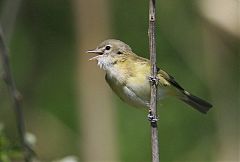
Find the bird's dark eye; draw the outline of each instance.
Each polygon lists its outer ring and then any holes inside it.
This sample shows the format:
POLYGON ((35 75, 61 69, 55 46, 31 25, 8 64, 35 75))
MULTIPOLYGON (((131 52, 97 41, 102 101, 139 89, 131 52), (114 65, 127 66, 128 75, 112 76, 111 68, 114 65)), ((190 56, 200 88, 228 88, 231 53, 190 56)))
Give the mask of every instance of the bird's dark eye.
POLYGON ((111 48, 111 46, 107 45, 105 48, 105 50, 110 50, 111 48))

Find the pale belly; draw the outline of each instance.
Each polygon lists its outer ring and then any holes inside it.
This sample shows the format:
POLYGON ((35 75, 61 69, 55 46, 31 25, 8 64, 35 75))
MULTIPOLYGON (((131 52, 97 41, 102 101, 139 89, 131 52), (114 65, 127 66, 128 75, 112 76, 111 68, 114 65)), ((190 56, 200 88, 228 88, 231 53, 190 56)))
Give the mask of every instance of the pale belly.
MULTIPOLYGON (((149 107, 150 99, 150 84, 148 80, 146 78, 146 81, 137 84, 135 83, 131 84, 131 82, 130 82, 127 84, 121 84, 117 79, 113 78, 108 78, 110 77, 106 75, 105 78, 107 82, 113 91, 125 102, 135 107, 143 107, 147 108, 149 107)), ((159 87, 158 92, 158 99, 162 99, 165 95, 165 91, 164 88, 159 87)))

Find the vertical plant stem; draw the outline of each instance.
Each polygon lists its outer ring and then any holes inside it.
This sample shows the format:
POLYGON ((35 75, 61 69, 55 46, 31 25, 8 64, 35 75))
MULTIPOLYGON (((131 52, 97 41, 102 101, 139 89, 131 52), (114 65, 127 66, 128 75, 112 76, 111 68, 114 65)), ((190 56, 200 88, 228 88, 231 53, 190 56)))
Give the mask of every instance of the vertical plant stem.
POLYGON ((36 154, 35 153, 28 144, 25 138, 26 133, 24 120, 24 116, 21 105, 21 101, 22 97, 18 90, 17 90, 14 78, 11 71, 9 57, 8 48, 7 44, 9 41, 12 35, 15 25, 16 20, 22 1, 23 0, 7 0, 9 1, 5 1, 2 7, 1 16, 0 15, 1 20, 0 27, 0 60, 2 61, 2 65, 3 71, 2 77, 5 82, 9 92, 11 99, 13 103, 13 107, 15 112, 17 129, 19 136, 21 147, 24 153, 24 161, 27 162, 31 162, 32 160, 32 156, 36 154))
POLYGON ((149 0, 149 30, 148 28, 149 42, 150 57, 151 65, 151 71, 150 78, 152 79, 151 90, 150 110, 151 115, 152 115, 155 120, 151 120, 151 134, 152 152, 152 162, 159 162, 159 155, 158 136, 157 117, 157 80, 158 80, 157 76, 156 57, 156 39, 155 30, 156 26, 155 7, 156 1, 154 0, 149 0))
POLYGON ((13 104, 14 110, 15 110, 17 126, 18 131, 21 145, 23 149, 25 162, 30 162, 33 151, 32 150, 28 145, 26 139, 25 141, 25 136, 26 132, 25 129, 24 118, 21 106, 21 98, 22 98, 19 92, 16 87, 15 82, 12 75, 10 67, 9 57, 7 48, 3 33, 1 26, 0 24, 0 57, 2 61, 3 71, 3 76, 2 76, 8 88, 13 104))

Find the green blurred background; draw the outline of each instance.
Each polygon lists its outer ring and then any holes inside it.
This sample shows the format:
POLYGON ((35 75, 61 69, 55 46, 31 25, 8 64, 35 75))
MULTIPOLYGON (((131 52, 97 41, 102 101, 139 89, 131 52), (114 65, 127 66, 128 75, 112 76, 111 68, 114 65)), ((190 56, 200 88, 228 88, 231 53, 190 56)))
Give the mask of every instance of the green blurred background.
MULTIPOLYGON (((56 1, 42 0, 26 0, 21 2, 14 27, 14 31, 9 42, 9 47, 12 71, 18 88, 23 96, 23 105, 27 130, 36 136, 37 142, 34 148, 40 160, 49 161, 71 155, 79 156, 79 161, 105 161, 140 162, 151 161, 150 128, 146 118, 147 111, 135 109, 125 104, 113 94, 104 81, 104 73, 96 67, 96 64, 88 61, 90 57, 83 52, 94 47, 106 38, 115 38, 123 41, 130 45, 135 53, 148 58, 148 1, 108 0, 94 0, 90 1, 76 0, 60 0, 56 1)), ((239 162, 239 138, 240 70, 239 40, 240 36, 239 15, 239 2, 232 0, 227 2, 223 1, 205 0, 200 2, 195 0, 185 0, 165 1, 157 1, 157 53, 158 65, 175 77, 178 82, 191 92, 211 102, 214 106, 207 115, 203 115, 174 99, 168 98, 159 104, 159 122, 160 156, 162 162, 193 162, 197 161, 206 162, 220 161, 239 162)), ((4 124, 6 133, 14 144, 18 142, 14 113, 6 86, 0 79, 0 122, 4 124)), ((1 0, 0 6, 3 12, 6 1, 1 0)))

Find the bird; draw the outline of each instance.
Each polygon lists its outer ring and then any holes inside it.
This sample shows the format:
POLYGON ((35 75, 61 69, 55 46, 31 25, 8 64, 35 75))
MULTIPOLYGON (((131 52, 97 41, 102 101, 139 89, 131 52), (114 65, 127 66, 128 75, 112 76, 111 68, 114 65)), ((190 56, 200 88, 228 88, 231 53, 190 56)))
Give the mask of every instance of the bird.
MULTIPOLYGON (((97 61, 97 65, 106 72, 105 79, 108 84, 115 93, 125 102, 134 107, 138 107, 149 108, 150 104, 151 91, 150 74, 151 65, 150 60, 139 56, 133 52, 130 46, 123 42, 119 40, 115 39, 108 39, 99 44, 96 48, 92 50, 88 50, 87 53, 93 53, 97 55, 89 59, 91 61, 97 61)), ((189 105, 193 108, 204 114, 206 114, 212 106, 210 103, 192 94, 187 91, 176 81, 174 77, 169 74, 161 69, 157 67, 157 77, 158 81, 157 88, 157 100, 161 100, 168 96, 172 96, 180 100, 189 105)))

